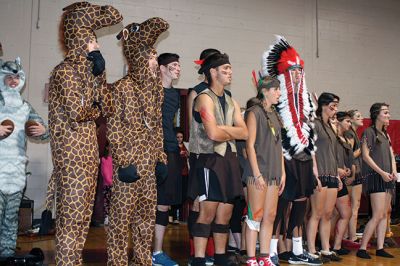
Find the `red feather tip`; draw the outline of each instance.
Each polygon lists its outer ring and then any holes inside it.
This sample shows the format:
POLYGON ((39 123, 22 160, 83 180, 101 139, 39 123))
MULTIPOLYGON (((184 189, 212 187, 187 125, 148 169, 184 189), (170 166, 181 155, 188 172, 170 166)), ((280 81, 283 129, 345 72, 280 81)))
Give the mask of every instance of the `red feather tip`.
POLYGON ((195 60, 194 63, 198 65, 202 65, 204 62, 204 60, 195 60))
POLYGON ((258 83, 255 71, 254 69, 252 72, 252 74, 254 85, 257 89, 257 87, 258 83))

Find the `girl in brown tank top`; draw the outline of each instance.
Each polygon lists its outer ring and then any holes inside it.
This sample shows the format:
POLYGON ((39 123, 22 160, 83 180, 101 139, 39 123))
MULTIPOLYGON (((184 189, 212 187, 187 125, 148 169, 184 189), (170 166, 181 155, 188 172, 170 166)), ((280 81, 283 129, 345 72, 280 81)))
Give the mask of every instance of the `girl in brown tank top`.
POLYGON ((312 214, 307 225, 307 242, 310 253, 316 254, 315 244, 315 240, 318 227, 322 245, 321 256, 336 261, 340 260, 336 253, 330 250, 329 242, 331 223, 331 216, 336 202, 338 186, 340 190, 342 184, 337 174, 336 149, 336 137, 329 120, 336 114, 339 101, 339 97, 331 93, 322 93, 318 99, 317 119, 315 119, 315 132, 318 137, 316 143, 317 149, 316 154, 316 158, 318 169, 318 177, 323 187, 319 190, 316 189, 310 198, 311 204, 311 210, 312 214))
POLYGON ((361 246, 357 253, 357 257, 371 259, 370 255, 366 251, 367 245, 375 230, 377 234, 377 240, 376 255, 388 258, 393 258, 394 256, 386 252, 383 248, 387 224, 386 220, 388 211, 390 207, 393 191, 394 193, 394 183, 397 178, 396 166, 389 136, 386 131, 390 118, 389 105, 384 103, 374 103, 370 109, 370 116, 372 121, 372 125, 364 131, 362 138, 362 154, 364 162, 363 169, 363 173, 367 179, 366 181, 365 188, 370 197, 372 209, 372 217, 367 224, 364 231, 361 246))
MULTIPOLYGON (((338 215, 337 222, 331 224, 331 230, 335 233, 335 237, 333 251, 340 255, 346 255, 350 252, 348 249, 342 248, 341 244, 351 216, 350 201, 350 197, 347 189, 347 185, 351 185, 354 179, 354 172, 355 170, 353 152, 352 147, 349 141, 344 134, 351 128, 351 118, 349 112, 337 112, 337 143, 336 141, 337 150, 338 174, 342 180, 343 186, 342 190, 339 191, 336 202, 336 208, 338 215)), ((334 217, 332 220, 337 221, 334 217)))
POLYGON ((277 104, 281 93, 278 80, 267 77, 258 83, 258 93, 257 97, 260 101, 260 103, 250 108, 247 113, 246 122, 249 132, 249 137, 246 143, 246 149, 248 157, 248 163, 244 170, 244 176, 247 180, 248 200, 248 214, 246 218, 247 229, 246 236, 246 245, 248 258, 247 265, 252 265, 257 264, 255 256, 256 254, 256 243, 258 232, 260 235, 260 255, 258 259, 259 265, 271 265, 270 244, 276 212, 278 199, 279 194, 283 192, 285 181, 285 170, 283 164, 283 157, 281 141, 281 127, 279 118, 277 114, 274 110, 273 105, 277 104))
POLYGON ((351 241, 357 241, 356 231, 358 218, 358 210, 359 210, 362 191, 362 165, 361 144, 359 138, 357 134, 357 129, 363 125, 363 117, 358 110, 350 110, 349 113, 351 117, 351 121, 352 127, 345 134, 346 137, 350 142, 352 144, 355 167, 353 184, 348 186, 348 192, 350 196, 352 213, 349 223, 348 230, 348 239, 351 241))

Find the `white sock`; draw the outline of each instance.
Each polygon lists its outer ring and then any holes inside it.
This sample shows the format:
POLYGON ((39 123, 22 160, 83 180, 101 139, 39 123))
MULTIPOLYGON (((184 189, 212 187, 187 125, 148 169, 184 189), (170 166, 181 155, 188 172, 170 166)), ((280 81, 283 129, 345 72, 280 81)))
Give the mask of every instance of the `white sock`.
POLYGON ((303 237, 293 237, 292 240, 292 246, 293 244, 292 250, 295 255, 299 255, 303 253, 302 238, 303 237))
POLYGON ((271 257, 278 254, 277 249, 278 243, 278 239, 273 239, 272 237, 270 244, 270 255, 271 257))
POLYGON ((153 252, 153 254, 154 256, 159 254, 163 252, 161 251, 155 251, 157 252, 153 252))

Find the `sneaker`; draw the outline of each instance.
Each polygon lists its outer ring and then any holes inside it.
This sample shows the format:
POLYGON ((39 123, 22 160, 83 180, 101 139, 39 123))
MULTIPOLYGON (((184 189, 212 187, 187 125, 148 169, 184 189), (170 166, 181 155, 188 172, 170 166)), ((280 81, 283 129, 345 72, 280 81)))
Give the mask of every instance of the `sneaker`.
POLYGON ((167 255, 163 252, 161 252, 156 255, 152 255, 152 265, 155 266, 180 266, 174 261, 167 255))
POLYGON ((279 260, 286 262, 288 262, 291 256, 291 252, 289 251, 285 251, 287 252, 283 252, 279 254, 278 253, 279 260))
POLYGON ((275 266, 279 266, 280 265, 279 262, 279 258, 277 254, 274 255, 270 257, 270 258, 273 263, 275 266))
POLYGON ((330 263, 331 261, 330 257, 329 256, 325 256, 320 253, 316 254, 311 254, 314 256, 318 257, 323 264, 330 263))
POLYGON ((296 255, 292 253, 290 258, 288 262, 290 263, 288 264, 298 264, 309 265, 313 265, 317 266, 322 265, 322 261, 320 260, 318 256, 317 256, 305 251, 303 251, 303 253, 304 254, 296 255))
POLYGON ((255 257, 247 259, 246 264, 248 266, 259 266, 259 265, 255 257))
POLYGON ((365 227, 366 226, 362 225, 356 230, 356 236, 358 237, 362 237, 363 235, 363 234, 365 227))
POLYGON ((258 265, 261 266, 276 266, 272 261, 270 257, 271 256, 266 256, 268 257, 259 257, 258 260, 258 265))
POLYGON ((214 264, 214 258, 212 257, 206 256, 206 265, 209 266, 215 265, 214 264))
POLYGON ((371 257, 366 250, 362 249, 359 249, 356 254, 357 257, 365 259, 371 259, 371 257))
POLYGON ((330 253, 330 259, 331 261, 335 261, 337 262, 342 260, 342 258, 334 251, 330 251, 331 255, 330 253))
POLYGON ((322 249, 319 253, 322 259, 323 263, 325 263, 324 260, 324 259, 330 261, 328 262, 333 261, 340 261, 343 259, 341 258, 333 251, 322 251, 322 249))

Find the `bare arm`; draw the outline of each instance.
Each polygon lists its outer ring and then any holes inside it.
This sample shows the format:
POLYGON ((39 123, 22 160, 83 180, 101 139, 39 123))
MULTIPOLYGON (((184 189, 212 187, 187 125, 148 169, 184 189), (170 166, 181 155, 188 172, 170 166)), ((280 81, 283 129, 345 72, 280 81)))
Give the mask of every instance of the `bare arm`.
POLYGON ((214 104, 211 98, 208 95, 204 94, 198 97, 195 104, 195 111, 199 112, 208 137, 214 141, 222 142, 227 141, 232 139, 230 135, 224 130, 219 126, 217 124, 214 112, 214 104))
POLYGON ((232 99, 234 103, 234 109, 235 107, 234 116, 234 126, 220 126, 220 128, 224 129, 231 137, 231 139, 241 139, 246 140, 248 137, 248 130, 246 124, 243 119, 241 115, 240 108, 239 104, 234 100, 232 99))
POLYGON ((252 171, 255 183, 256 188, 261 190, 265 188, 265 182, 261 172, 258 165, 256 152, 254 146, 256 139, 257 125, 256 118, 253 112, 249 112, 248 115, 246 122, 249 129, 249 133, 248 137, 246 141, 246 150, 248 158, 252 171))
POLYGON ((197 95, 196 91, 192 90, 189 94, 187 100, 187 105, 188 121, 189 131, 190 129, 192 118, 193 103, 195 98, 197 95))
POLYGON ((316 157, 314 153, 312 156, 313 164, 313 173, 315 177, 317 180, 317 190, 320 191, 321 191, 322 187, 321 180, 320 182, 318 170, 316 157))
POLYGON ((248 137, 246 141, 246 149, 248 160, 250 164, 252 171, 254 177, 257 177, 261 175, 261 173, 259 169, 257 161, 256 152, 254 146, 256 138, 257 127, 256 122, 256 118, 253 112, 249 112, 246 120, 249 131, 248 137))
MULTIPOLYGON (((359 157, 361 154, 361 149, 359 148, 353 152, 353 155, 355 159, 359 157)), ((348 138, 348 140, 352 148, 354 147, 355 143, 355 142, 354 138, 348 138)))
POLYGON ((284 163, 284 159, 283 152, 282 153, 282 172, 281 181, 279 185, 279 192, 278 192, 280 196, 283 192, 285 187, 286 179, 286 175, 284 163))
MULTIPOLYGON (((392 173, 395 175, 397 175, 397 167, 394 154, 393 149, 391 146, 390 148, 392 163, 392 173)), ((397 179, 397 176, 393 176, 393 178, 397 179)))

